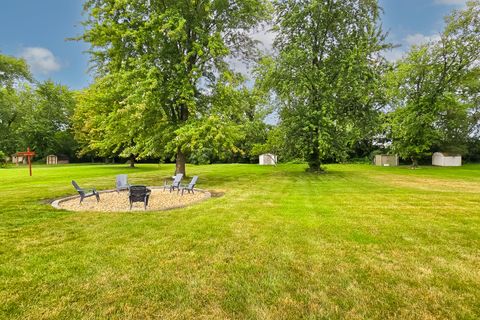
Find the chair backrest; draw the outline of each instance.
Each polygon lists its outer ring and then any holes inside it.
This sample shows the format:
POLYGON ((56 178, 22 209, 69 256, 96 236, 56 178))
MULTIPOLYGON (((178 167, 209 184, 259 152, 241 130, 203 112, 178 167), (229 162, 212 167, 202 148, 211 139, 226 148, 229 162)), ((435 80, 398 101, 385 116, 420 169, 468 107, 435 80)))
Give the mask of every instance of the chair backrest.
POLYGON ((72 182, 71 182, 74 187, 77 191, 83 191, 76 182, 77 181, 72 180, 72 182))
POLYGON ((198 176, 193 176, 192 179, 188 185, 189 190, 190 189, 193 189, 197 182, 198 178, 198 176))
POLYGON ((121 174, 116 176, 116 184, 117 188, 120 187, 124 187, 128 186, 128 178, 127 174, 121 174))
POLYGON ((177 173, 172 184, 174 186, 179 186, 182 179, 183 178, 183 174, 181 173, 178 174, 177 173))
POLYGON ((71 182, 74 187, 78 193, 79 192, 80 194, 84 194, 84 193, 83 189, 79 187, 79 185, 75 182, 77 181, 72 180, 72 182, 71 182))
POLYGON ((132 201, 144 201, 145 198, 148 192, 146 186, 136 185, 132 185, 134 186, 130 186, 129 193, 129 199, 132 201))

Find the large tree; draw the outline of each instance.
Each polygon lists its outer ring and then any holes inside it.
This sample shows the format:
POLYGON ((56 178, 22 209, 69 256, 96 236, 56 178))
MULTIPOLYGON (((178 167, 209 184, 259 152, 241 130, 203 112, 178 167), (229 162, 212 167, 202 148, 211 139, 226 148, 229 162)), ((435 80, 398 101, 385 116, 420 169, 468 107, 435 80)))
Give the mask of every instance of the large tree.
POLYGON ((22 59, 6 55, 0 54, 0 87, 4 88, 11 89, 15 83, 21 80, 31 80, 31 75, 26 62, 22 59))
POLYGON ((15 151, 16 146, 15 125, 19 120, 22 115, 19 109, 19 104, 20 102, 15 89, 15 85, 18 85, 20 81, 31 80, 31 75, 29 71, 28 66, 24 60, 9 56, 0 54, 0 138, 0 150, 7 154, 10 154, 15 151))
POLYGON ((381 31, 379 20, 380 9, 376 0, 275 0, 276 16, 275 28, 277 35, 274 45, 278 53, 273 64, 269 78, 280 104, 280 121, 289 139, 287 144, 293 152, 307 159, 311 171, 320 171, 322 162, 326 158, 343 159, 351 146, 368 131, 380 108, 380 74, 385 62, 378 53, 388 47, 384 43, 384 35, 381 31))
POLYGON ((480 1, 471 1, 464 10, 454 12, 446 18, 447 24, 439 39, 420 46, 413 47, 403 59, 397 63, 396 67, 388 77, 390 85, 392 98, 390 103, 394 111, 388 115, 389 120, 388 125, 392 141, 392 149, 403 157, 411 159, 413 166, 417 166, 418 158, 431 152, 433 147, 446 151, 462 153, 469 137, 478 123, 478 82, 480 51, 480 1))
POLYGON ((22 113, 21 121, 16 122, 15 128, 16 142, 17 148, 24 149, 30 147, 35 150, 38 158, 43 158, 50 154, 61 154, 71 157, 75 156, 76 143, 71 128, 71 119, 75 106, 74 94, 66 86, 60 85, 49 80, 44 82, 39 82, 33 87, 26 86, 21 90, 16 91, 20 101, 19 111, 22 113))
POLYGON ((133 0, 127 1, 87 0, 84 7, 89 17, 85 24, 85 33, 79 38, 91 44, 91 54, 98 77, 110 76, 114 79, 128 79, 129 86, 126 90, 124 99, 117 101, 120 108, 113 111, 141 115, 128 121, 134 127, 142 128, 132 133, 134 144, 140 156, 162 156, 174 147, 176 156, 176 172, 185 173, 186 152, 193 151, 188 139, 205 137, 219 146, 229 146, 235 132, 228 132, 227 121, 220 116, 208 113, 213 105, 211 99, 203 99, 217 89, 221 78, 228 73, 229 67, 226 58, 233 56, 247 58, 255 53, 255 43, 247 34, 267 15, 268 5, 267 0, 191 0, 187 1, 165 0, 133 0))
POLYGON ((75 137, 80 145, 79 156, 92 155, 104 157, 120 157, 129 159, 131 168, 135 166, 135 161, 138 155, 141 144, 137 143, 143 131, 141 118, 144 110, 141 104, 127 103, 130 89, 130 80, 126 74, 118 73, 114 76, 108 75, 97 78, 91 86, 77 94, 77 105, 73 118, 75 137))

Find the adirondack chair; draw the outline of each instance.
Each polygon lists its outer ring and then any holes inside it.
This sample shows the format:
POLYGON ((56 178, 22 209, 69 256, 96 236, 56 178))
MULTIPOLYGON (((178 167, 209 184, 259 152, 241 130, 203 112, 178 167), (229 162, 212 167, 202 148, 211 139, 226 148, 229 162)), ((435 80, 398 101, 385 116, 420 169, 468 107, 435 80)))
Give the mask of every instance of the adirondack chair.
POLYGON ((83 199, 88 197, 95 196, 97 201, 97 203, 100 199, 99 194, 96 190, 95 188, 87 189, 80 188, 78 184, 73 180, 72 179, 72 184, 80 196, 80 205, 83 201, 83 199))
POLYGON ((170 192, 174 191, 176 189, 178 190, 180 186, 181 179, 183 178, 183 174, 179 173, 180 174, 176 174, 172 183, 173 184, 168 184, 166 179, 165 181, 164 184, 164 190, 166 190, 168 188, 170 192))
POLYGON ((183 195, 185 190, 187 190, 189 194, 191 191, 193 195, 194 193, 194 188, 197 182, 198 178, 198 176, 193 176, 193 177, 189 184, 187 185, 180 185, 180 186, 178 190, 179 193, 181 189, 181 193, 183 197, 183 195))
POLYGON ((130 211, 132 208, 133 202, 142 202, 144 203, 144 207, 145 211, 148 205, 149 197, 152 191, 145 186, 137 185, 131 185, 129 189, 129 193, 130 211))
POLYGON ((116 176, 116 189, 117 193, 122 190, 129 190, 130 185, 129 185, 127 181, 128 179, 127 174, 121 174, 116 176))

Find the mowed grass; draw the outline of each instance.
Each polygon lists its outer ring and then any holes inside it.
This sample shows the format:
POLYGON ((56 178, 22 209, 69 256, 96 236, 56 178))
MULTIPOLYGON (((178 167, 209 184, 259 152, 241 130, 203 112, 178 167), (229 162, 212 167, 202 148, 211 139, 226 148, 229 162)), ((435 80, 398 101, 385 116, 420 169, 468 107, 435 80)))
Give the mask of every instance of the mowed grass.
POLYGON ((200 175, 198 187, 213 191, 217 197, 190 207, 171 211, 120 213, 70 212, 52 209, 45 200, 75 194, 69 182, 74 178, 82 186, 94 186, 100 189, 113 188, 115 174, 128 173, 130 182, 159 186, 174 170, 172 165, 140 165, 134 170, 121 165, 34 166, 34 177, 29 177, 26 167, 0 170, 0 319, 73 319, 77 318, 140 319, 186 319, 191 318, 214 319, 476 319, 480 318, 480 165, 467 165, 461 168, 386 168, 363 165, 329 165, 327 174, 306 174, 304 165, 280 165, 276 167, 226 164, 187 167, 188 175, 200 175))

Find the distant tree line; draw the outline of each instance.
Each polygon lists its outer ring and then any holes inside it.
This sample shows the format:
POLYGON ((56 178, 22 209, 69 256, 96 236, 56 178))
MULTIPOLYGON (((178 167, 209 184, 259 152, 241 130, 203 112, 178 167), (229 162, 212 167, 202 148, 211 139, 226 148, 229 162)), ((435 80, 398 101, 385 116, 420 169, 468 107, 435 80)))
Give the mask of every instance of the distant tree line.
POLYGON ((480 54, 480 1, 469 1, 466 7, 452 12, 445 20, 445 28, 436 40, 412 47, 403 58, 393 63, 386 60, 384 54, 392 47, 381 27, 381 9, 376 0, 251 0, 217 1, 133 0, 129 1, 87 0, 83 6, 87 16, 84 33, 76 39, 89 43, 95 81, 87 88, 76 93, 50 81, 40 83, 33 80, 23 60, 0 54, 0 151, 9 154, 31 145, 42 158, 50 153, 62 153, 71 157, 129 159, 132 166, 138 160, 176 161, 176 171, 185 173, 185 163, 240 162, 256 162, 259 154, 269 152, 278 154, 281 161, 307 161, 310 171, 322 171, 324 163, 370 157, 377 152, 396 153, 414 165, 435 151, 458 153, 473 161, 479 160, 480 54), (275 34, 273 53, 262 52, 251 34, 265 25, 275 34), (254 82, 250 82, 234 69, 233 59, 254 65, 254 82), (279 117, 275 124, 267 124, 265 118, 273 113, 279 117))
POLYGON ((13 154, 18 151, 24 151, 29 147, 37 152, 37 157, 43 158, 52 153, 74 158, 78 143, 74 140, 72 129, 72 117, 76 103, 75 102, 74 93, 64 86, 55 84, 51 81, 39 82, 33 80, 25 61, 8 56, 0 55, 0 151, 3 155, 2 159, 13 154))

